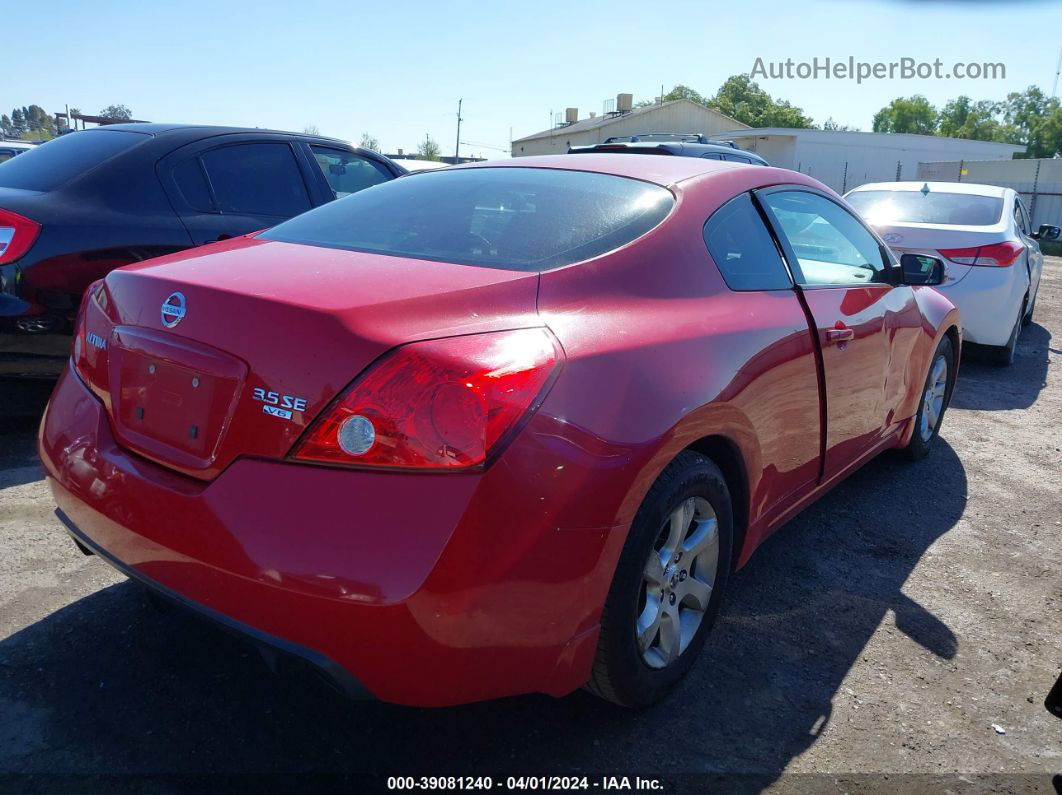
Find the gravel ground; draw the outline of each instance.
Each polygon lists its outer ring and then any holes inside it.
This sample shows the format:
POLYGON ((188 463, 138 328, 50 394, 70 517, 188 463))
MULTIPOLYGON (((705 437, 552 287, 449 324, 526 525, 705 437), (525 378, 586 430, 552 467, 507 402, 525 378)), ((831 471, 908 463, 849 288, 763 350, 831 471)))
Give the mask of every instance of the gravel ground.
MULTIPOLYGON (((81 556, 56 522, 33 450, 34 425, 46 392, 26 385, 0 386, 0 683, 0 773, 33 775, 0 777, 0 788, 94 788, 92 774, 140 774, 121 782, 150 792, 200 787, 203 774, 236 786, 245 772, 269 772, 294 785, 303 774, 620 774, 664 777, 678 788, 699 789, 707 779, 725 789, 830 792, 870 790, 1062 791, 1062 724, 1042 704, 1062 664, 1062 491, 1059 484, 1062 438, 1062 260, 1049 259, 1034 323, 1023 331, 1014 368, 997 370, 967 353, 941 441, 928 459, 912 466, 885 454, 773 536, 736 577, 705 655, 669 701, 644 713, 624 712, 580 693, 561 700, 532 696, 441 711, 342 702, 313 677, 301 673, 273 676, 252 648, 179 611, 155 612, 137 589, 100 561, 81 556)), ((337 778, 351 792, 364 787, 364 780, 337 778)))

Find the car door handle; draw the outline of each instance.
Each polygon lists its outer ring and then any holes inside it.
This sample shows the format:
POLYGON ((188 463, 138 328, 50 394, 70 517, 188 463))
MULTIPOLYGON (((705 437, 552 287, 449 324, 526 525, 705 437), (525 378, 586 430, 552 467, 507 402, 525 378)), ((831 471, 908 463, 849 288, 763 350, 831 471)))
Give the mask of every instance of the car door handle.
POLYGON ((827 342, 836 342, 834 343, 846 342, 854 339, 854 330, 850 328, 832 328, 826 330, 826 338, 827 342))

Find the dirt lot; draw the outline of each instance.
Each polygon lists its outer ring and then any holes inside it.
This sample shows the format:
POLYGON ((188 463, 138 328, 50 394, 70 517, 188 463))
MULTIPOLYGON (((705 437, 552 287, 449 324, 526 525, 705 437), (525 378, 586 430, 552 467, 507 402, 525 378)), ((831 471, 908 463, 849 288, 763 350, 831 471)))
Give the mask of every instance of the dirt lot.
MULTIPOLYGON (((435 711, 345 703, 308 675, 272 676, 253 649, 181 612, 156 613, 133 586, 96 559, 81 556, 58 526, 33 451, 34 417, 45 397, 40 389, 0 386, 0 734, 0 773, 39 773, 33 781, 0 777, 0 786, 88 785, 84 774, 131 773, 154 775, 351 773, 369 771, 384 775, 476 773, 583 773, 658 776, 699 788, 686 774, 709 774, 726 788, 831 791, 883 789, 1051 791, 1061 785, 1062 723, 1042 705, 1062 660, 1062 260, 1049 260, 1034 323, 1022 332, 1016 366, 1002 371, 966 356, 941 442, 928 459, 913 466, 883 455, 777 534, 736 578, 709 646, 691 675, 668 702, 642 714, 623 712, 580 692, 564 700, 530 697, 435 711)), ((145 789, 174 789, 194 778, 135 779, 145 789)), ((339 779, 352 792, 359 779, 339 779)))

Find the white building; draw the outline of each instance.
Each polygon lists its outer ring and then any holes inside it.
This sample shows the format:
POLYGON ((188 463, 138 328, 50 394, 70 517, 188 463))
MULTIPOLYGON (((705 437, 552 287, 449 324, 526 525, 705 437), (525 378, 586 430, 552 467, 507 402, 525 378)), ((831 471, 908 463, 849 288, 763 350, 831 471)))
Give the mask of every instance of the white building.
POLYGON ((728 130, 749 129, 744 125, 728 116, 686 99, 676 100, 639 108, 632 108, 630 93, 617 96, 616 107, 621 110, 600 116, 592 113, 589 118, 579 120, 577 108, 569 108, 566 113, 567 123, 512 141, 512 157, 536 155, 565 154, 570 146, 597 144, 612 136, 627 136, 639 133, 697 133, 708 136, 728 130))
POLYGON ((1014 154, 1025 152, 1025 146, 926 135, 783 128, 746 128, 709 136, 719 140, 733 140, 739 147, 758 153, 772 165, 799 171, 815 178, 840 193, 867 182, 892 181, 918 178, 919 163, 924 161, 1011 160, 1014 154))

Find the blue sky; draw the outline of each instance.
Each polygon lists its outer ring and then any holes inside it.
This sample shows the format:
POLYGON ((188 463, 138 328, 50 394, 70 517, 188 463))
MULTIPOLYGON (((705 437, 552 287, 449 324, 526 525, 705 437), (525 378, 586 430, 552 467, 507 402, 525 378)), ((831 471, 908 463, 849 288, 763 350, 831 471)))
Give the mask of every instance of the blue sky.
POLYGON ((429 133, 449 155, 454 150, 456 100, 464 98, 463 152, 503 158, 511 134, 517 138, 547 127, 550 112, 577 105, 582 117, 622 90, 645 100, 680 82, 710 96, 729 75, 751 71, 757 56, 769 61, 854 58, 865 61, 928 60, 1005 63, 1006 80, 873 80, 862 84, 833 80, 762 80, 761 85, 775 97, 789 99, 820 123, 828 117, 869 130, 873 113, 896 96, 922 93, 937 105, 961 93, 978 98, 999 98, 1034 83, 1050 92, 1062 41, 1062 8, 1057 3, 1028 1, 933 2, 812 0, 756 3, 613 0, 607 3, 531 1, 358 3, 323 0, 302 4, 270 0, 161 3, 148 0, 51 0, 46 4, 17 2, 5 9, 4 63, 0 110, 35 103, 52 112, 68 104, 90 114, 113 102, 127 105, 139 119, 296 129, 314 124, 325 134, 356 141, 365 130, 379 138, 385 150, 412 149, 429 133))

